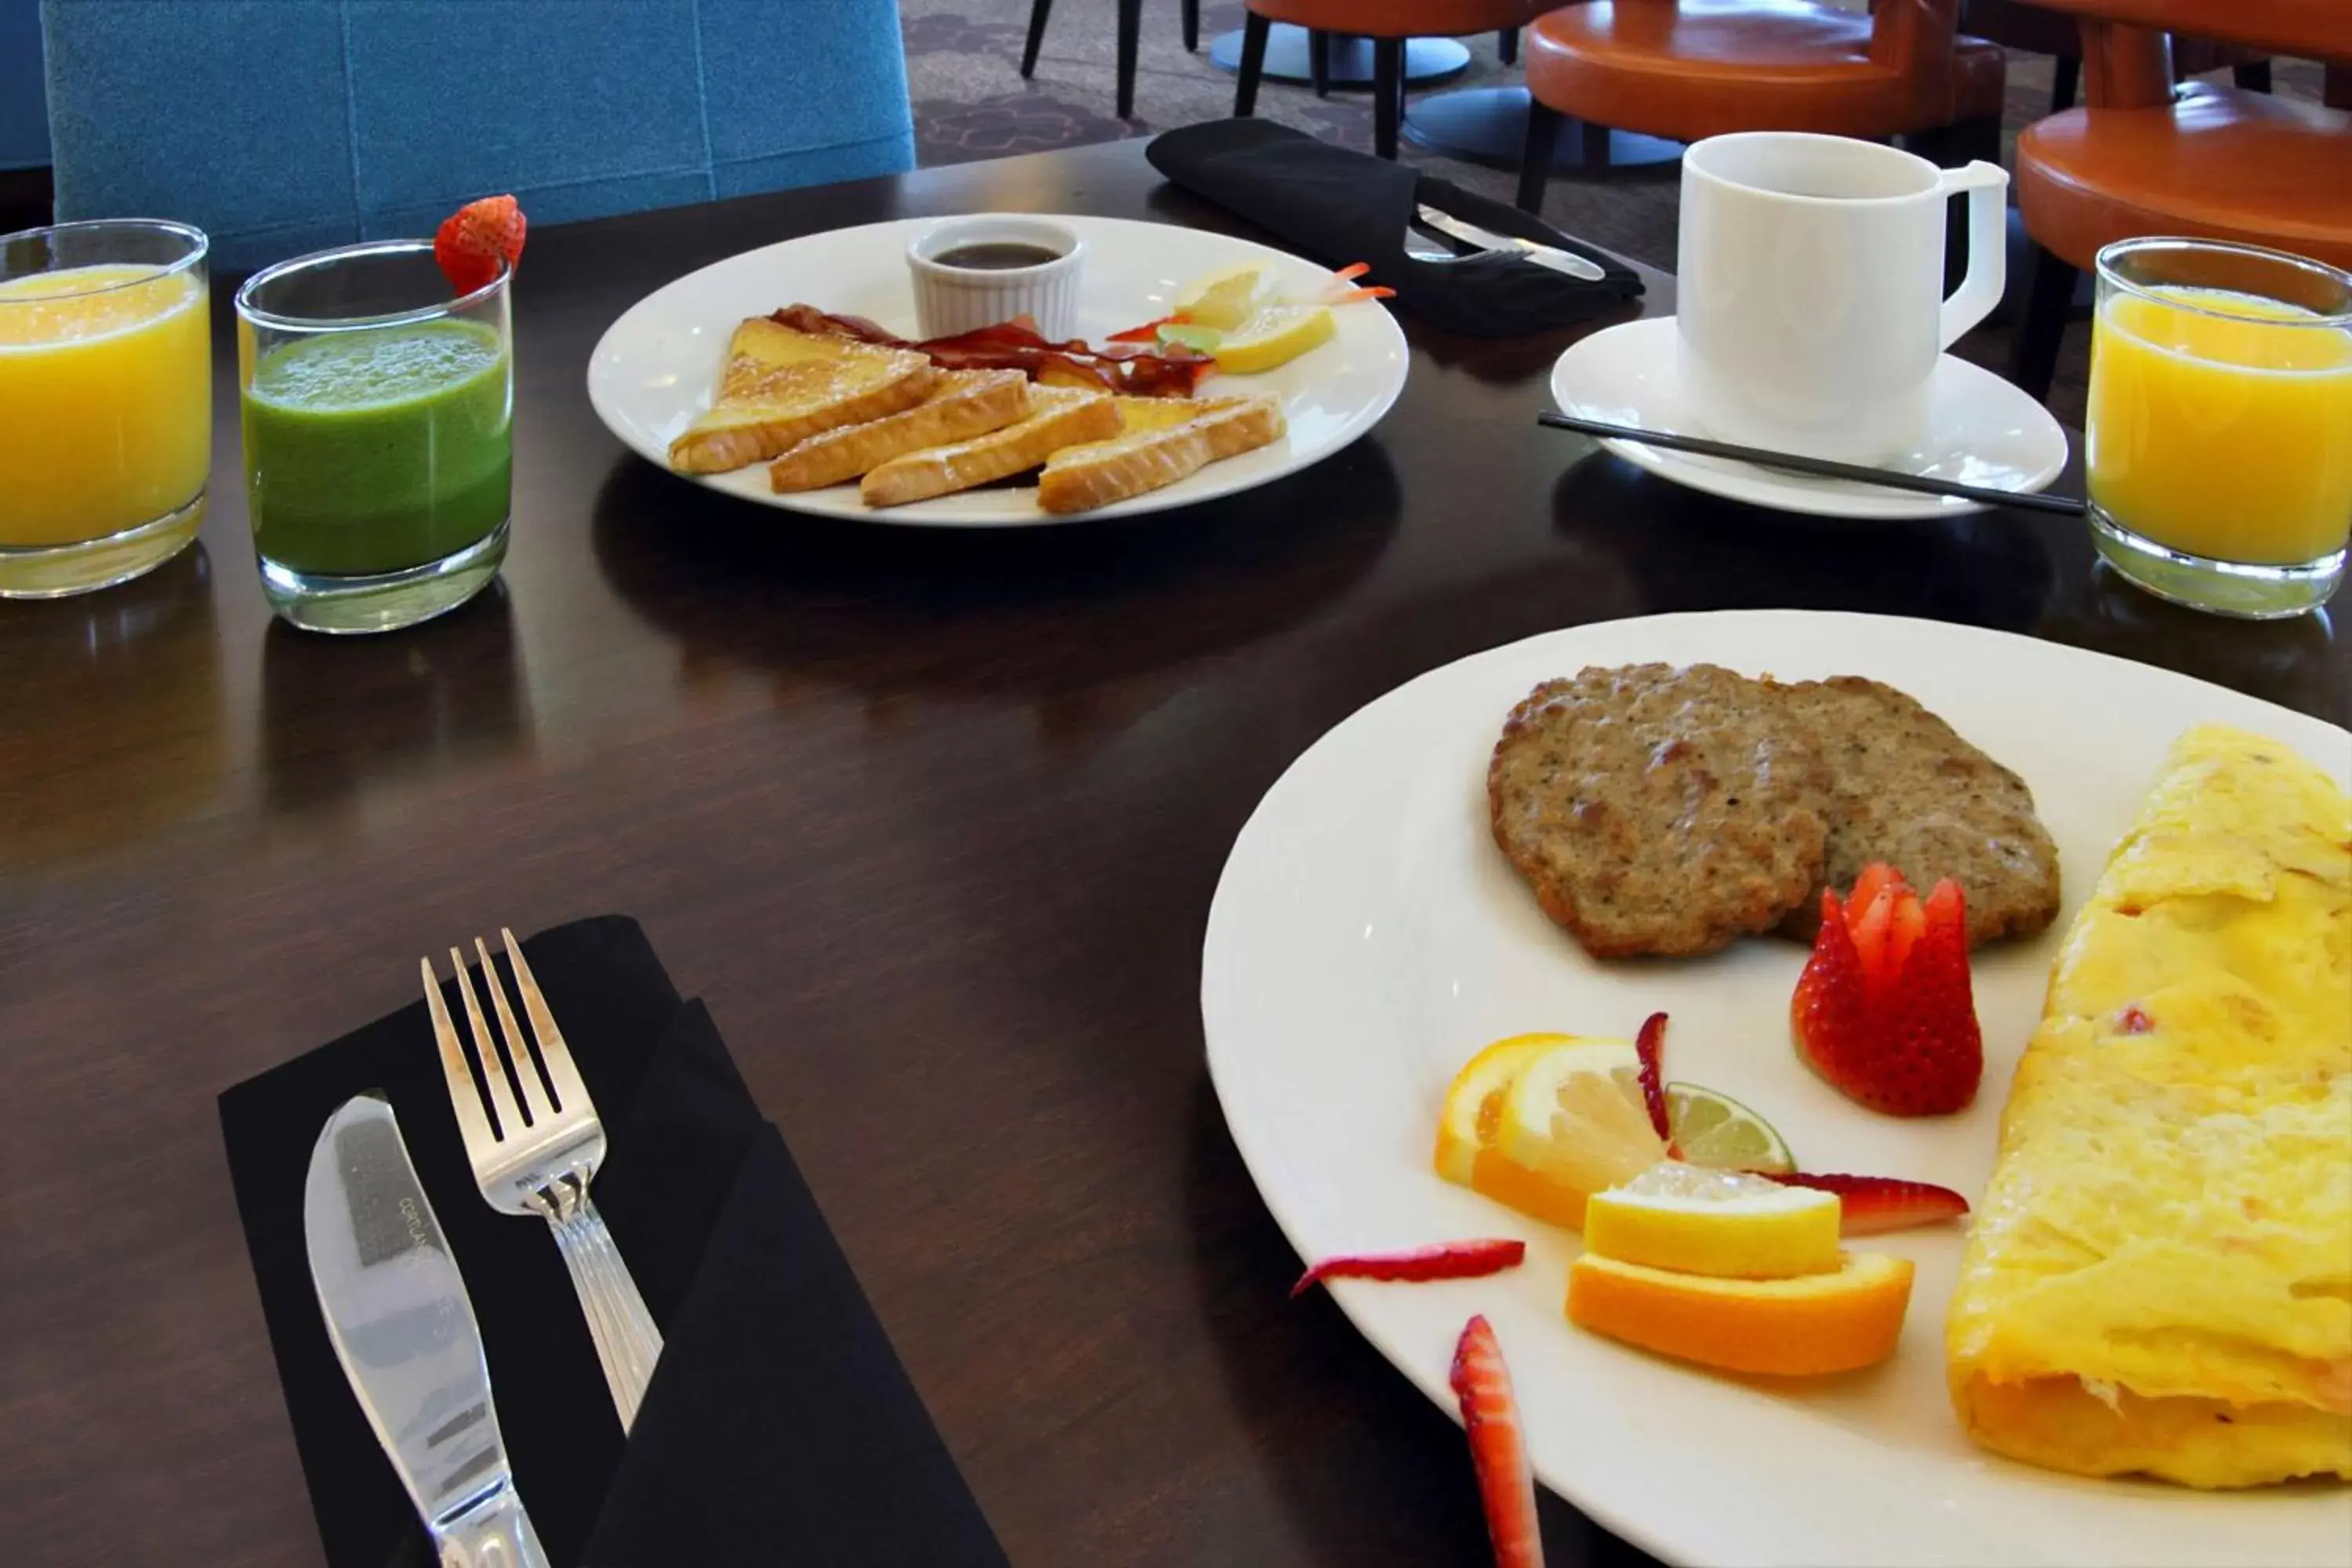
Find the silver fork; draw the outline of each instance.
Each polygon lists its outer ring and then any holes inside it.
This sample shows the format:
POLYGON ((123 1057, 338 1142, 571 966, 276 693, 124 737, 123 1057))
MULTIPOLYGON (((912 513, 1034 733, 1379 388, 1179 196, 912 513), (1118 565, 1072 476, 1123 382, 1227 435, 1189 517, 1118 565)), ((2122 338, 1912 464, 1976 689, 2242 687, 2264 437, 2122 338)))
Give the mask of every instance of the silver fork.
POLYGON ((588 1192, 608 1148, 601 1123, 541 990, 510 931, 501 927, 502 942, 538 1051, 534 1065, 486 944, 477 936, 474 943, 504 1050, 493 1042, 461 949, 449 949, 480 1082, 446 1008, 430 958, 421 961, 424 988, 457 1118, 481 1195, 500 1213, 538 1215, 548 1222, 577 1292, 625 1433, 630 1428, 664 1343, 588 1192))

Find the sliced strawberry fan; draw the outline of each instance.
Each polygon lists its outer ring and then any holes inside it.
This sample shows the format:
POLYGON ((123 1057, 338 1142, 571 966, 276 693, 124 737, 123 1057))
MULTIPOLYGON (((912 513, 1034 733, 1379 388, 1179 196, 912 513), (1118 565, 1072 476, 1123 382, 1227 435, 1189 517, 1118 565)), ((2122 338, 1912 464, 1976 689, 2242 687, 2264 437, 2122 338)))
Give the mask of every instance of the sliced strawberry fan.
POLYGON ((1965 895, 1958 883, 1942 879, 1924 903, 1892 868, 1875 862, 1863 872, 1847 900, 1824 890, 1821 932, 1792 996, 1790 1023, 1798 1051, 1824 1079, 1863 1106, 1886 1114, 1909 1117, 1956 1113, 1972 1102, 1982 1073, 1982 1050, 1969 969, 1965 895))

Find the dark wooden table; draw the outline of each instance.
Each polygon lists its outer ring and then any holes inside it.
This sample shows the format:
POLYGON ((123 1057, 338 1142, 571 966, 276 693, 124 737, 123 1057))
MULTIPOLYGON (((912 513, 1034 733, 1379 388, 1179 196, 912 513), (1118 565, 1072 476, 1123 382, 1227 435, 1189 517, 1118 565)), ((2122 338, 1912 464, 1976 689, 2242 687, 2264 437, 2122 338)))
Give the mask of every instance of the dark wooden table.
MULTIPOLYGON (((1205 1076, 1195 995, 1204 913, 1227 847, 1262 792, 1319 732, 1403 679, 1469 652, 1559 626, 1659 611, 1791 605, 1905 613, 2025 631, 2168 665, 2341 721, 2352 679, 2324 617, 2263 627, 2199 618, 2095 577, 2081 529, 2010 513, 1908 526, 1814 523, 1685 494, 1531 423, 1562 337, 1474 344, 1414 328, 1411 385, 1377 433, 1304 475, 1234 500, 1150 520, 987 536, 817 524, 721 500, 626 456, 592 416, 582 378, 597 335, 640 295, 693 267, 791 235, 915 214, 1027 207, 1223 225, 1159 182, 1132 142, 542 232, 520 284, 517 532, 502 590, 442 622, 384 639, 331 642, 269 624, 248 559, 228 338, 220 338, 215 504, 201 547, 141 584, 75 603, 0 605, 0 1528, 10 1568, 314 1563, 320 1557, 234 1213, 213 1108, 217 1089, 412 999, 417 955, 504 922, 523 931, 607 909, 640 916, 683 989, 706 995, 763 1108, 780 1123, 1009 1552, 1018 1564, 1475 1564, 1486 1549, 1459 1434, 1319 1300, 1284 1300, 1297 1264, 1238 1163, 1205 1076)), ((1548 1499, 1555 1563, 1641 1561, 1548 1499)))

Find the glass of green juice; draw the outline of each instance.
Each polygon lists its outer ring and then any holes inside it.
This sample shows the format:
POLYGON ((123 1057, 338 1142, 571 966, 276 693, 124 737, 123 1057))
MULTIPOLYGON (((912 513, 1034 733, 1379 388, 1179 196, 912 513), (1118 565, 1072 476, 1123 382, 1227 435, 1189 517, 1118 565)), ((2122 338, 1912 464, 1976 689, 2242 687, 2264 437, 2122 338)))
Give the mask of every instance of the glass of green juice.
POLYGON ((476 291, 456 298, 425 240, 368 242, 295 258, 254 274, 236 295, 243 442, 249 515, 265 596, 278 615, 300 628, 332 633, 376 632, 410 626, 463 605, 495 577, 507 552, 511 481, 512 363, 508 268, 476 291))

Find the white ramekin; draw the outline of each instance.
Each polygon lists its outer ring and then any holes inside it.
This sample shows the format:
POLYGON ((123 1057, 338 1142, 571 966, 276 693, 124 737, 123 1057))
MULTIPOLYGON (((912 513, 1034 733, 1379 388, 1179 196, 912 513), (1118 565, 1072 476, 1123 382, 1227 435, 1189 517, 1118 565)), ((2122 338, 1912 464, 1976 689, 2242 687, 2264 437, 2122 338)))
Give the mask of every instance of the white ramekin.
POLYGON ((957 335, 1027 314, 1045 337, 1061 342, 1076 335, 1084 243, 1070 228, 1053 222, 1013 215, 977 215, 945 220, 919 234, 908 246, 907 258, 913 280, 919 331, 926 338, 957 335), (972 269, 940 266, 932 258, 961 245, 1012 241, 1037 245, 1058 251, 1056 259, 1025 268, 972 269))

